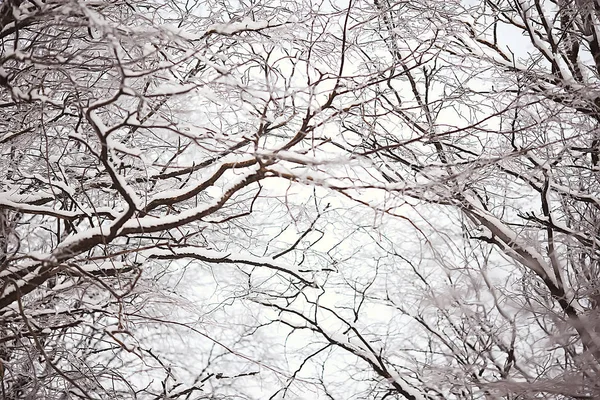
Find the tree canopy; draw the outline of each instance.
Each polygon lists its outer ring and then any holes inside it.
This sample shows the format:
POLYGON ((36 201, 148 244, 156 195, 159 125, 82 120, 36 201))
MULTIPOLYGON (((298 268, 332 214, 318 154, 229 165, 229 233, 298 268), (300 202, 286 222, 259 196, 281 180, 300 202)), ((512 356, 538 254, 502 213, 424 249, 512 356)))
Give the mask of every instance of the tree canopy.
POLYGON ((0 366, 1 400, 126 399, 154 400, 233 399, 592 399, 600 397, 600 184, 600 3, 590 0, 245 1, 181 0, 0 0, 0 366))

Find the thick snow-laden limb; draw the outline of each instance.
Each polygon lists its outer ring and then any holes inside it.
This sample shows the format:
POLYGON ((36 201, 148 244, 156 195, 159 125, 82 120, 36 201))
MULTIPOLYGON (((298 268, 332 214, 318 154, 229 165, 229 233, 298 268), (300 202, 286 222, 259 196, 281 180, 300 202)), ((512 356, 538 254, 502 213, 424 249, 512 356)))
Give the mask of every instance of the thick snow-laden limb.
POLYGON ((208 27, 206 34, 210 34, 214 33, 224 35, 231 35, 242 32, 247 31, 257 31, 265 29, 270 27, 269 22, 267 21, 254 21, 248 18, 244 18, 241 22, 234 22, 219 24, 214 24, 208 27))
MULTIPOLYGON (((258 180, 262 177, 262 173, 259 171, 238 177, 225 188, 224 193, 221 197, 207 202, 199 206, 188 209, 178 214, 158 216, 148 216, 140 218, 131 219, 122 223, 116 235, 123 236, 134 234, 158 232, 182 226, 189 223, 200 220, 221 208, 237 191, 258 180)), ((113 230, 115 222, 113 224, 92 228, 66 238, 48 257, 49 260, 61 261, 69 258, 96 245, 103 243, 107 233, 113 230)), ((123 218, 127 211, 124 211, 119 218, 123 218)))
POLYGON ((200 181, 194 185, 162 192, 159 193, 150 200, 143 210, 144 213, 148 212, 162 205, 170 205, 187 200, 197 195, 216 183, 218 179, 222 177, 225 172, 238 168, 253 167, 249 170, 255 173, 260 169, 255 165, 259 162, 255 159, 247 159, 245 160, 235 161, 231 162, 227 161, 220 164, 216 171, 209 177, 200 181))
POLYGON ((6 306, 2 303, 2 299, 9 295, 13 294, 20 290, 33 281, 39 278, 42 273, 47 269, 41 266, 38 266, 32 270, 19 279, 13 279, 10 285, 5 286, 0 293, 0 310, 6 306))
POLYGON ((109 148, 109 149, 123 153, 131 156, 138 157, 142 154, 141 150, 137 148, 132 148, 128 147, 124 144, 117 140, 111 139, 113 138, 109 136, 106 141, 109 148))
POLYGON ((102 207, 94 210, 91 209, 87 211, 89 212, 79 211, 57 210, 53 208, 11 201, 0 193, 0 207, 21 212, 25 214, 44 215, 70 221, 82 218, 89 217, 93 215, 106 217, 113 220, 116 216, 114 210, 106 207, 102 207))
POLYGON ((519 239, 517 234, 502 221, 490 213, 484 210, 477 199, 466 194, 463 194, 463 210, 476 221, 489 230, 493 237, 497 237, 505 246, 506 252, 513 258, 517 257, 519 262, 524 264, 545 281, 550 281, 553 285, 557 285, 557 281, 550 267, 539 252, 530 246, 523 245, 519 239))
POLYGON ((192 246, 171 246, 167 248, 162 248, 150 249, 142 253, 149 258, 169 260, 186 258, 195 259, 209 263, 225 263, 264 267, 270 269, 292 276, 302 282, 311 286, 316 285, 302 276, 297 267, 274 259, 270 257, 259 257, 248 254, 235 253, 218 251, 192 246))
POLYGON ((224 23, 216 23, 208 26, 203 36, 172 24, 163 24, 158 27, 157 32, 163 32, 175 37, 194 42, 212 34, 216 34, 229 36, 248 31, 258 31, 273 27, 281 26, 278 24, 270 24, 269 21, 263 20, 253 20, 249 18, 245 18, 240 21, 224 23))
POLYGON ((318 156, 314 155, 308 155, 307 152, 296 152, 283 150, 279 151, 270 151, 258 150, 255 155, 268 160, 280 160, 302 165, 311 166, 334 165, 346 165, 351 161, 346 155, 337 155, 333 157, 327 157, 327 153, 323 153, 318 156))

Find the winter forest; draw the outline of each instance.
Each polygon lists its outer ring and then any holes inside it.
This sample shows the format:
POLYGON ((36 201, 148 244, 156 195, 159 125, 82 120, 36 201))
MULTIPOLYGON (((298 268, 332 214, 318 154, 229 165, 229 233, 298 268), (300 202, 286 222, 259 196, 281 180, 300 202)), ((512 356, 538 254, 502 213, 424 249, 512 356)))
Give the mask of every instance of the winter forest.
POLYGON ((599 399, 600 387, 600 0, 0 0, 0 400, 279 400, 599 399))

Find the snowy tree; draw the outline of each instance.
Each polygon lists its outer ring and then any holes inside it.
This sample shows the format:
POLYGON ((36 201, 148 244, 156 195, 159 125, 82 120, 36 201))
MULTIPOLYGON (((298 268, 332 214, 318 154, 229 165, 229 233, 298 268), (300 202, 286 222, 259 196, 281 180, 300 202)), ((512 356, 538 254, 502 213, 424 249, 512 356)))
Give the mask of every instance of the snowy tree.
MULTIPOLYGON (((206 365, 196 369, 195 383, 184 387, 177 374, 174 349, 163 326, 173 322, 172 335, 178 335, 177 327, 191 332, 201 325, 196 312, 177 315, 185 300, 175 287, 187 268, 179 259, 196 260, 198 264, 240 269, 229 273, 231 289, 222 290, 212 301, 223 301, 240 289, 235 283, 262 279, 280 293, 296 293, 312 283, 311 275, 279 258, 294 249, 272 247, 249 223, 258 199, 270 203, 259 182, 274 175, 269 169, 278 162, 265 147, 264 136, 272 137, 268 149, 287 150, 305 139, 307 126, 328 107, 309 109, 324 78, 312 76, 297 90, 293 69, 321 51, 318 40, 295 43, 296 37, 282 27, 295 15, 293 10, 200 3, 133 1, 97 2, 59 0, 42 2, 6 1, 1 4, 2 34, 2 130, 1 289, 3 397, 8 398, 191 398, 211 376, 253 375, 253 371, 206 371, 206 365), (278 69, 292 69, 286 76, 278 69), (195 326, 187 323, 195 315, 195 326)), ((236 353, 214 339, 223 352, 236 353)))
POLYGON ((416 1, 284 2, 7 0, 0 2, 0 172, 0 365, 3 399, 91 399, 308 398, 351 399, 592 398, 598 397, 598 184, 598 85, 600 50, 597 34, 600 15, 592 1, 416 1))
MULTIPOLYGON (((423 253, 410 259, 397 250, 401 239, 386 235, 379 245, 413 272, 417 294, 384 290, 386 277, 378 288, 375 279, 359 292, 360 304, 374 303, 413 319, 419 340, 395 339, 389 332, 374 333, 366 315, 360 335, 355 329, 360 316, 340 318, 361 342, 356 355, 368 354, 368 361, 386 377, 401 370, 422 397, 443 398, 507 397, 512 398, 597 398, 598 324, 597 314, 598 262, 598 70, 598 6, 591 2, 485 1, 478 5, 432 3, 428 10, 414 8, 430 25, 405 19, 411 7, 405 4, 380 4, 380 28, 388 53, 383 71, 402 69, 402 77, 383 80, 373 101, 357 119, 345 121, 346 129, 362 139, 360 144, 340 141, 339 145, 370 159, 381 175, 374 183, 364 178, 361 185, 386 192, 391 198, 377 207, 380 212, 408 218, 407 205, 421 214, 415 219, 422 243, 438 249, 434 262, 424 262, 423 253), (431 38, 427 61, 415 50, 429 42, 417 38, 431 38), (392 345, 375 347, 366 339, 375 336, 392 345), (445 218, 431 217, 432 204, 437 204, 445 218), (428 227, 436 227, 438 238, 435 242, 428 227), (450 230, 444 222, 455 220, 450 230), (426 31, 414 35, 418 26, 426 31)), ((361 197, 350 184, 337 189, 352 197, 361 197)), ((395 386, 394 390, 406 398, 420 397, 395 386)))
POLYGON ((597 363, 598 206, 597 49, 595 36, 596 14, 590 4, 541 2, 484 2, 479 5, 434 3, 378 3, 361 11, 365 19, 357 43, 374 31, 381 39, 369 41, 369 51, 353 54, 353 67, 378 81, 366 86, 354 86, 357 75, 341 74, 345 87, 352 87, 356 100, 341 119, 330 144, 351 154, 347 169, 337 169, 328 164, 307 167, 311 180, 371 209, 346 213, 357 227, 347 226, 334 251, 328 251, 337 272, 328 276, 321 292, 292 303, 275 299, 261 303, 278 311, 277 321, 299 336, 310 331, 305 341, 319 345, 297 372, 323 366, 319 383, 332 398, 353 379, 359 381, 354 392, 358 398, 595 398, 598 394, 597 363), (346 372, 341 383, 331 377, 346 372), (327 364, 345 365, 328 371, 327 364))

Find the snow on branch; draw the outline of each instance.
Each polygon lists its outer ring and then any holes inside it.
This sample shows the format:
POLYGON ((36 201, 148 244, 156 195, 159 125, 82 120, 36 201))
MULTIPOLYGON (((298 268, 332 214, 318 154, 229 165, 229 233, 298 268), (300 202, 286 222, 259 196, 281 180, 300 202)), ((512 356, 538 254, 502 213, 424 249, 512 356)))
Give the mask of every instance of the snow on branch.
POLYGON ((258 257, 247 254, 217 251, 194 246, 171 246, 164 248, 151 249, 143 253, 149 258, 169 260, 188 258, 203 261, 209 263, 221 263, 238 264, 268 268, 289 275, 310 286, 315 286, 315 284, 304 277, 295 266, 287 264, 269 257, 258 257))
POLYGON ((241 22, 234 22, 218 24, 214 24, 208 27, 206 33, 207 35, 215 33, 228 36, 247 31, 257 31, 280 25, 270 25, 269 22, 264 20, 260 21, 254 21, 248 18, 244 18, 241 22))

